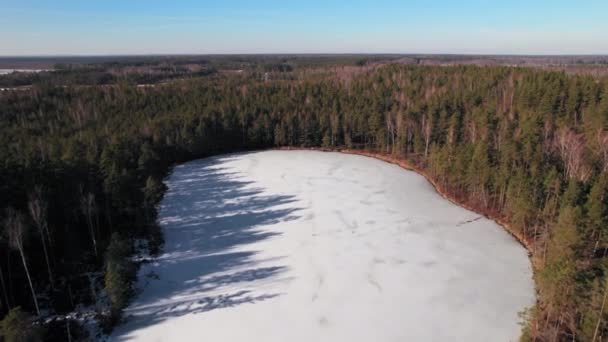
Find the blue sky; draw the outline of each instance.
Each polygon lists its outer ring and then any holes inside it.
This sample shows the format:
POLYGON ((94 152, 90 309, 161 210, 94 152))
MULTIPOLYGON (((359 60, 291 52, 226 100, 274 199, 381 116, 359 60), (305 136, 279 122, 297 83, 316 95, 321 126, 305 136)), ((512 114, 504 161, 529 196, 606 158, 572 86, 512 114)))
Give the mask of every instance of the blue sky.
POLYGON ((251 53, 460 53, 483 54, 608 54, 608 0, 509 0, 501 1, 479 0, 406 0, 349 1, 321 0, 296 1, 256 0, 179 1, 141 0, 0 0, 0 55, 130 54, 251 53))

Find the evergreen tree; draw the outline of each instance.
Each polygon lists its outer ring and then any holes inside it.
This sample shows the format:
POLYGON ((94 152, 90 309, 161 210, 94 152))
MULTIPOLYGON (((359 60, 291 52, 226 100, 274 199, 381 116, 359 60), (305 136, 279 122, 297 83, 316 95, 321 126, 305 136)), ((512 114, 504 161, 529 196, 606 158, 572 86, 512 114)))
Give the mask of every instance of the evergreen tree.
POLYGON ((8 314, 0 321, 0 337, 6 342, 33 342, 42 341, 40 334, 40 329, 33 325, 31 317, 26 313, 22 311, 20 307, 17 307, 10 310, 8 314))
POLYGON ((118 319, 122 310, 127 304, 128 299, 131 292, 131 284, 134 274, 134 266, 129 257, 131 253, 131 245, 116 233, 114 233, 107 248, 105 259, 105 287, 111 302, 111 319, 114 320, 118 319))

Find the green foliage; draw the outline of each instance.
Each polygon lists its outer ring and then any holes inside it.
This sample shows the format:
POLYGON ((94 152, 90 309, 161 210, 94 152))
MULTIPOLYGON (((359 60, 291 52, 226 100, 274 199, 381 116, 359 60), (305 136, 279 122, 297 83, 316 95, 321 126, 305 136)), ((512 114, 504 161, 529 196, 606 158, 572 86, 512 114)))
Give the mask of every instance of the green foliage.
POLYGON ((117 319, 125 306, 127 305, 132 289, 131 285, 134 279, 136 268, 130 258, 132 251, 131 245, 128 241, 120 237, 117 233, 113 233, 110 243, 107 249, 105 259, 105 288, 111 303, 111 318, 117 319))
POLYGON ((591 188, 585 205, 587 212, 587 228, 596 234, 600 235, 603 243, 608 237, 608 173, 602 173, 595 182, 591 188))
POLYGON ((574 179, 570 179, 568 183, 568 187, 562 197, 562 201, 561 205, 563 209, 563 207, 572 206, 576 206, 581 204, 582 196, 582 190, 580 185, 578 181, 574 179))
POLYGON ((40 331, 40 329, 32 324, 32 319, 28 314, 22 311, 20 307, 17 307, 10 310, 6 316, 0 322, 0 336, 4 342, 29 342, 42 341, 40 331))
POLYGON ((152 176, 149 176, 146 181, 145 186, 143 190, 144 196, 144 202, 147 207, 152 207, 158 203, 161 199, 167 187, 161 182, 152 176))
POLYGON ((604 341, 607 336, 608 338, 608 311, 606 307, 607 283, 606 279, 596 278, 591 282, 590 286, 589 297, 580 303, 580 310, 582 314, 580 328, 579 339, 582 341, 592 341, 595 335, 596 341, 604 341))
POLYGON ((582 211, 579 207, 565 206, 560 212, 557 222, 553 228, 553 233, 550 241, 551 247, 548 251, 547 256, 548 264, 555 260, 559 260, 563 259, 574 260, 576 249, 579 246, 581 237, 579 231, 581 229, 582 221, 582 211))

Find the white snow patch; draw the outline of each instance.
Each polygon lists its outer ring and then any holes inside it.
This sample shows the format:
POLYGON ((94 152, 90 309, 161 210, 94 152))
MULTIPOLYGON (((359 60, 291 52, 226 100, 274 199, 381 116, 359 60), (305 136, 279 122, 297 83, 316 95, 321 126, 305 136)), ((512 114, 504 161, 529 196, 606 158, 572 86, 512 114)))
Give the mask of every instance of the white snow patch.
POLYGON ((526 251, 496 223, 455 205, 442 198, 423 177, 390 164, 366 157, 332 153, 297 151, 269 151, 223 156, 195 161, 176 167, 166 182, 169 189, 161 204, 159 219, 165 234, 165 253, 153 262, 142 267, 139 277, 143 292, 126 311, 127 323, 117 328, 111 339, 117 341, 291 341, 516 341, 520 334, 518 313, 535 302, 531 267, 526 251))
POLYGON ((37 73, 47 71, 53 71, 50 69, 0 69, 0 75, 5 75, 15 73, 37 73))

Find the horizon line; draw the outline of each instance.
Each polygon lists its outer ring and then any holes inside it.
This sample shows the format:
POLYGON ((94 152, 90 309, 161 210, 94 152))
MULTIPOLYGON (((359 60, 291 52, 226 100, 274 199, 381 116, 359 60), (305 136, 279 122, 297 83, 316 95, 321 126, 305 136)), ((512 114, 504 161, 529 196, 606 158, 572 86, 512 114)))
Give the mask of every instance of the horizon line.
POLYGON ((34 54, 12 55, 4 55, 0 54, 0 58, 38 58, 77 57, 177 57, 200 56, 403 56, 407 57, 422 56, 444 56, 497 57, 608 57, 608 53, 577 53, 573 54, 565 53, 498 53, 494 54, 488 53, 411 53, 385 52, 287 52, 270 52, 266 53, 262 52, 250 53, 245 52, 241 53, 126 53, 90 54, 86 53, 66 54, 34 54))

